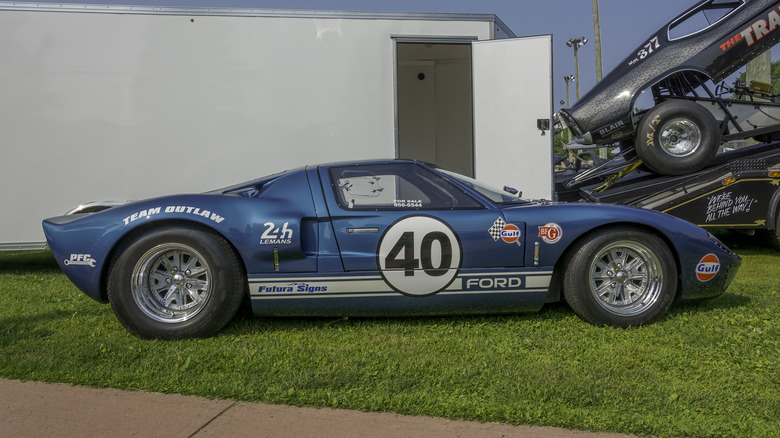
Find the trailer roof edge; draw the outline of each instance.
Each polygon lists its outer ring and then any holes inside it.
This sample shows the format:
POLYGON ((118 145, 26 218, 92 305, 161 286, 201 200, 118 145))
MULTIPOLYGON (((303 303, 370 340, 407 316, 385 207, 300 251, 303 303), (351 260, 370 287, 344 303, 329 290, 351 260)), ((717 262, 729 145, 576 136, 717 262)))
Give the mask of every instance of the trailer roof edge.
POLYGON ((287 9, 238 8, 220 7, 180 7, 158 6, 139 6, 96 4, 19 2, 0 1, 0 10, 16 10, 50 12, 76 12, 122 14, 157 15, 221 16, 259 17, 306 18, 332 19, 409 20, 448 21, 471 21, 492 22, 511 39, 517 36, 494 14, 393 12, 303 10, 287 9))

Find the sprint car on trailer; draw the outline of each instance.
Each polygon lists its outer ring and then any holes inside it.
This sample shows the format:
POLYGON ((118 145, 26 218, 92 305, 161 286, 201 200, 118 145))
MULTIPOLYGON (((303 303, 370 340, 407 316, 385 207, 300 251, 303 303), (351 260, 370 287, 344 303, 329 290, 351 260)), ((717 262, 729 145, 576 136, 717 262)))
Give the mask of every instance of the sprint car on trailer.
POLYGON ((623 327, 653 323, 663 315, 675 299, 688 300, 715 297, 728 288, 742 260, 707 231, 679 219, 658 212, 613 205, 548 203, 524 200, 503 190, 490 188, 470 178, 414 161, 392 160, 307 166, 213 192, 148 199, 95 213, 56 217, 43 221, 47 241, 62 269, 78 288, 95 300, 109 302, 118 319, 132 333, 143 338, 180 338, 212 335, 226 325, 246 298, 257 316, 417 315, 507 313, 538 309, 545 303, 564 299, 583 320, 596 324, 623 327))

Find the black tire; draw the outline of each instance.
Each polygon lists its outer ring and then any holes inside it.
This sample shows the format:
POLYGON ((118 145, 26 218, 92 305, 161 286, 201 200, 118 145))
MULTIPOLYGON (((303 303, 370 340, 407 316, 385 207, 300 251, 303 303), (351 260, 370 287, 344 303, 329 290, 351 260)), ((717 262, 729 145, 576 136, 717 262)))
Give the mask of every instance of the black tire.
POLYGON ((180 227, 166 227, 151 231, 125 244, 119 249, 110 266, 107 289, 108 298, 115 315, 126 329, 138 337, 146 339, 175 339, 211 336, 225 326, 236 313, 245 295, 246 283, 244 272, 237 256, 225 239, 213 233, 180 227))
POLYGON ((720 132, 718 124, 714 117, 707 109, 691 101, 672 99, 658 104, 647 112, 640 122, 635 142, 636 154, 654 172, 667 175, 680 175, 693 172, 705 166, 717 152, 720 142, 720 132))
POLYGON ((775 216, 774 230, 768 230, 770 229, 762 230, 765 232, 764 235, 766 239, 770 244, 773 248, 780 250, 780 207, 778 207, 775 216))
POLYGON ((672 253, 663 241, 651 233, 632 228, 621 227, 597 232, 584 241, 583 245, 571 255, 566 264, 563 281, 563 288, 566 301, 576 314, 589 323, 623 328, 650 324, 664 315, 674 300, 677 288, 677 270, 672 253))

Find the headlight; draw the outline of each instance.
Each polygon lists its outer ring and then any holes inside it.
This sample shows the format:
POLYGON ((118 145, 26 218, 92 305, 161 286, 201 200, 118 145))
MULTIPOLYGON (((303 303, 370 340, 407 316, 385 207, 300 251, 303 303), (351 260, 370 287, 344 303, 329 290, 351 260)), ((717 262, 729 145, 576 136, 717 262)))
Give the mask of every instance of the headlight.
POLYGON ((718 247, 725 252, 732 255, 736 256, 737 254, 733 251, 710 232, 707 232, 708 238, 718 247))

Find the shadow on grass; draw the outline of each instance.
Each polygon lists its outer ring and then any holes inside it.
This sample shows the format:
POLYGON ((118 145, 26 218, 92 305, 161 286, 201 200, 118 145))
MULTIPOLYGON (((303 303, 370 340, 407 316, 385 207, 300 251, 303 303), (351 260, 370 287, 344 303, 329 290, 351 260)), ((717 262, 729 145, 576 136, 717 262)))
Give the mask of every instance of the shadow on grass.
POLYGON ((44 273, 52 273, 61 272, 59 267, 51 251, 13 251, 9 252, 0 252, 0 274, 18 274, 35 272, 44 273))
POLYGON ((54 333, 51 329, 39 327, 43 321, 48 325, 54 320, 60 320, 69 318, 73 313, 60 310, 43 313, 20 317, 13 317, 0 319, 0 346, 8 346, 28 339, 35 338, 45 337, 54 333))
MULTIPOLYGON (((402 324, 411 327, 431 327, 451 324, 456 325, 487 323, 502 323, 513 321, 561 324, 571 324, 572 318, 577 318, 578 322, 584 325, 589 324, 578 319, 566 302, 546 303, 540 311, 498 315, 461 315, 427 316, 377 317, 277 317, 254 316, 249 305, 244 306, 228 325, 220 334, 245 335, 260 332, 319 329, 334 326, 349 326, 358 325, 377 326, 402 324)), ((716 298, 685 302, 675 302, 661 321, 674 318, 683 314, 704 315, 714 312, 720 312, 748 305, 752 300, 748 297, 727 293, 716 298)))
POLYGON ((670 317, 681 313, 693 314, 703 314, 710 313, 714 311, 723 311, 747 306, 752 300, 748 297, 731 293, 727 293, 715 298, 696 301, 680 302, 674 303, 669 312, 670 317))
POLYGON ((517 321, 559 322, 563 324, 565 319, 569 319, 575 315, 565 303, 552 303, 546 305, 539 311, 533 311, 503 314, 467 315, 459 314, 445 315, 396 316, 295 317, 287 316, 270 317, 266 316, 254 316, 250 306, 246 304, 225 328, 217 334, 244 335, 261 332, 319 329, 330 327, 339 327, 360 325, 371 326, 388 326, 403 325, 411 327, 436 327, 444 325, 463 325, 487 323, 502 323, 517 321))

